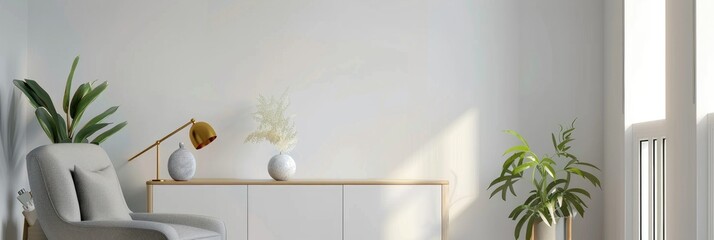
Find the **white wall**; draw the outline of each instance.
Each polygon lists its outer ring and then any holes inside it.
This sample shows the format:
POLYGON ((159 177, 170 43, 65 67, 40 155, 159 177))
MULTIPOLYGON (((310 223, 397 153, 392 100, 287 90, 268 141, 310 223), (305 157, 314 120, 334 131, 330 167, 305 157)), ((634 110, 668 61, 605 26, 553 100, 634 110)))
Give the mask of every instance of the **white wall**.
POLYGON ((711 209, 708 200, 711 193, 711 182, 709 182, 711 165, 709 163, 708 151, 712 145, 708 137, 707 114, 714 112, 714 95, 710 94, 714 86, 714 72, 712 68, 714 61, 714 31, 714 1, 706 0, 696 0, 696 66, 696 105, 697 143, 696 147, 697 155, 697 186, 696 190, 697 194, 697 235, 698 239, 706 239, 714 237, 714 228, 711 228, 713 219, 708 217, 714 217, 710 211, 711 209), (707 209, 707 211, 701 211, 698 209, 707 209))
MULTIPOLYGON (((29 20, 29 76, 41 82, 58 102, 73 55, 83 55, 75 79, 80 82, 98 79, 111 81, 108 91, 91 107, 95 113, 113 105, 122 105, 113 119, 129 121, 129 126, 103 144, 114 161, 129 205, 135 211, 145 210, 145 180, 152 178, 154 169, 151 153, 128 164, 124 160, 192 117, 210 122, 220 135, 217 141, 203 150, 193 152, 199 160, 196 177, 268 178, 265 166, 275 151, 267 144, 243 144, 243 139, 255 126, 250 116, 257 94, 278 94, 290 87, 300 142, 292 154, 299 165, 295 178, 449 178, 453 187, 451 239, 509 239, 515 223, 505 217, 518 202, 488 199, 487 185, 498 173, 502 151, 515 141, 500 131, 507 128, 522 131, 532 139, 546 139, 556 125, 579 116, 577 150, 582 157, 602 166, 602 43, 603 5, 595 1, 546 1, 541 4, 519 1, 216 1, 145 1, 31 0, 28 7, 34 17, 29 20), (549 105, 557 102, 564 105, 559 110, 549 105), (557 94, 565 94, 564 102, 558 102, 557 94)), ((593 190, 594 198, 585 219, 576 221, 577 239, 602 239, 602 196, 598 190, 593 190)), ((162 156, 167 156, 185 136, 179 134, 162 144, 162 156)), ((48 142, 40 132, 30 133, 29 148, 48 142)), ((168 177, 163 161, 162 176, 168 177)))
POLYGON ((624 75, 624 7, 623 0, 605 0, 604 43, 605 47, 604 52, 604 72, 605 76, 604 99, 604 159, 603 184, 604 196, 603 239, 629 239, 625 233, 632 230, 626 227, 627 206, 625 200, 626 189, 625 162, 625 142, 624 75))
MULTIPOLYGON (((519 126, 518 130, 528 139, 530 144, 542 154, 554 152, 550 139, 550 133, 558 131, 558 124, 568 125, 573 119, 577 117, 573 153, 580 158, 603 168, 603 40, 604 2, 587 0, 566 1, 552 0, 520 1, 520 29, 519 126)), ((593 198, 587 203, 590 208, 586 213, 584 219, 576 218, 574 222, 575 239, 604 239, 601 230, 592 229, 602 229, 603 212, 602 191, 595 187, 587 187, 593 198)), ((588 182, 577 180, 579 186, 591 186, 588 182)))
POLYGON ((667 147, 666 156, 667 160, 666 193, 667 207, 665 211, 667 224, 666 239, 697 239, 697 213, 706 209, 697 209, 697 175, 696 146, 696 122, 695 87, 695 0, 667 0, 667 74, 666 92, 667 118, 667 147))
POLYGON ((24 127, 29 119, 25 114, 25 106, 14 103, 21 99, 17 90, 14 95, 11 79, 16 78, 21 78, 27 75, 27 33, 28 3, 23 0, 0 0, 0 40, 0 80, 0 119, 0 239, 20 239, 22 224, 21 205, 14 198, 19 189, 28 186, 24 161, 25 149, 24 127))

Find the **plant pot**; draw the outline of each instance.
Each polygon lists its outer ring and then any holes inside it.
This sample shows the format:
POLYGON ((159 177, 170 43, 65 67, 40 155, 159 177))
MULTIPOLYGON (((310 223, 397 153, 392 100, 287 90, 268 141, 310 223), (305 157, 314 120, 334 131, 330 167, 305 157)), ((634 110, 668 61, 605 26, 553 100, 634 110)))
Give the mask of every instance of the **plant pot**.
POLYGON ((542 222, 536 223, 534 227, 534 232, 531 240, 571 240, 571 232, 572 218, 568 217, 569 218, 560 218, 554 225, 550 226, 542 222))

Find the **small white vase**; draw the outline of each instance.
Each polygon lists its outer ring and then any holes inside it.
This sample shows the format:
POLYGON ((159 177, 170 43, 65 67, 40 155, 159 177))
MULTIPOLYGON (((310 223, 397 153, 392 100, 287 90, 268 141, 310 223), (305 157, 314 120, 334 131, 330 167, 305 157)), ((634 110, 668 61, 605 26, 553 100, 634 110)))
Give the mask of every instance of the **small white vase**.
POLYGON ((296 166, 295 162, 292 157, 286 154, 280 154, 273 156, 269 162, 268 167, 268 171, 270 176, 274 179, 278 181, 285 181, 289 179, 294 174, 296 170, 296 166))
POLYGON ((185 181, 189 180, 194 176, 196 168, 196 163, 195 158, 189 150, 185 148, 183 143, 179 143, 179 148, 170 155, 168 162, 168 167, 169 173, 172 179, 179 181, 185 181))

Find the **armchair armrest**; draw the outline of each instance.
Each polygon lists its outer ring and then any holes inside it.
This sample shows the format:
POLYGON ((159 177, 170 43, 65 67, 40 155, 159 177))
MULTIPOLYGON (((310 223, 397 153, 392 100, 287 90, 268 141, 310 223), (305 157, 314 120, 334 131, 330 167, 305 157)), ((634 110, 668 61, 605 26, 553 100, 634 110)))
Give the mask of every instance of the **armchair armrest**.
POLYGON ((178 233, 171 227, 167 225, 155 222, 139 221, 82 221, 80 222, 69 222, 70 227, 64 229, 60 235, 68 239, 101 239, 105 240, 118 239, 131 239, 154 240, 164 239, 169 240, 179 240, 178 233))
POLYGON ((209 230, 215 232, 221 235, 223 239, 226 239, 226 231, 224 223, 220 220, 216 218, 206 216, 186 214, 151 213, 129 213, 133 220, 148 221, 172 224, 177 224, 189 226, 209 230))

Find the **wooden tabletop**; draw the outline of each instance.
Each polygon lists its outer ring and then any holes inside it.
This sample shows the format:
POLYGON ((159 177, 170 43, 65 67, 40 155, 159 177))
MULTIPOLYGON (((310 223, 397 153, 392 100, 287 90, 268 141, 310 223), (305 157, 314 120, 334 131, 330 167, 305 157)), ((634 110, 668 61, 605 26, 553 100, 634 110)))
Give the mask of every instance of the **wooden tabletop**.
POLYGON ((270 179, 242 179, 220 178, 212 178, 210 179, 194 179, 186 181, 165 180, 160 182, 150 180, 145 183, 148 185, 449 185, 448 180, 418 179, 299 179, 284 181, 277 181, 270 179))

